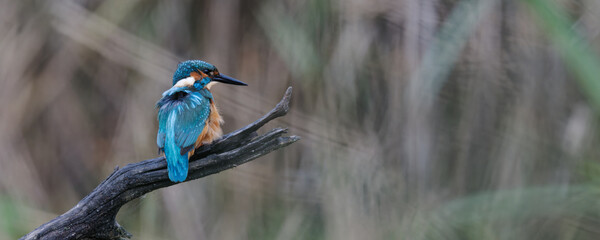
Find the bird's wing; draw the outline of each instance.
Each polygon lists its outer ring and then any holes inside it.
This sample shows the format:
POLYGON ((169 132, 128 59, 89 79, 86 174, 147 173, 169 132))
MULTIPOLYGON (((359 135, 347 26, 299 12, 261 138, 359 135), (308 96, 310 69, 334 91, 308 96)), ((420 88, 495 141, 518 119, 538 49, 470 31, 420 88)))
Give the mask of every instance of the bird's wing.
POLYGON ((172 94, 180 94, 176 98, 171 95, 164 95, 157 105, 159 108, 158 118, 159 122, 159 129, 157 137, 157 144, 159 148, 164 150, 167 160, 170 180, 177 182, 184 181, 187 175, 188 158, 187 153, 192 149, 194 144, 204 128, 205 124, 210 112, 210 101, 197 92, 185 91, 175 92, 172 94))
POLYGON ((194 93, 189 96, 187 103, 187 106, 178 112, 175 127, 175 141, 177 145, 183 149, 193 147, 197 139, 204 129, 206 121, 210 113, 210 101, 198 93, 194 93))
MULTIPOLYGON (((193 146, 204 128, 207 119, 210 113, 210 101, 199 93, 195 92, 185 91, 187 96, 181 100, 162 103, 159 100, 159 112, 158 114, 159 128, 157 136, 157 145, 161 150, 164 149, 167 126, 167 121, 170 113, 174 113, 175 117, 173 129, 175 136, 175 144, 182 149, 185 149, 193 146)), ((169 97, 170 96, 168 95, 162 98, 169 97)))

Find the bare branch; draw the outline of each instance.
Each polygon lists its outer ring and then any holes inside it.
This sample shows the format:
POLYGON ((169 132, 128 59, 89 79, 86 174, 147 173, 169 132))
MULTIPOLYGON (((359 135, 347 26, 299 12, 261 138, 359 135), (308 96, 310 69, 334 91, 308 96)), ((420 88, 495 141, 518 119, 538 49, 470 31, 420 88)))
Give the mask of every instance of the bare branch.
MULTIPOLYGON (((110 175, 72 209, 37 228, 20 239, 124 239, 132 237, 115 221, 115 216, 121 207, 128 202, 157 189, 177 184, 168 180, 167 167, 164 156, 127 165, 120 169, 116 168, 114 172, 110 175)), ((299 140, 299 136, 284 136, 286 129, 276 128, 258 137, 256 131, 270 121, 278 117, 284 116, 288 111, 292 90, 289 86, 284 96, 274 109, 258 120, 243 128, 229 134, 211 144, 203 146, 190 158, 188 181, 204 177, 242 164, 267 154, 275 150, 289 145, 299 140)))

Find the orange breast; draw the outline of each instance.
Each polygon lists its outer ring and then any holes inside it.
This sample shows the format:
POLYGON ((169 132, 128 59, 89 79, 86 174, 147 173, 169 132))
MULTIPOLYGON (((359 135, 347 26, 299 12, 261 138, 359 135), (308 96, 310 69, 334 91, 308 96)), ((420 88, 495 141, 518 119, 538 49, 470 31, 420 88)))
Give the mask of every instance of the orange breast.
POLYGON ((189 156, 193 155, 196 148, 197 148, 204 144, 210 143, 215 140, 221 137, 222 133, 221 124, 223 124, 223 120, 219 113, 213 99, 211 101, 209 118, 206 121, 205 126, 203 130, 195 142, 195 146, 193 150, 189 152, 189 156))

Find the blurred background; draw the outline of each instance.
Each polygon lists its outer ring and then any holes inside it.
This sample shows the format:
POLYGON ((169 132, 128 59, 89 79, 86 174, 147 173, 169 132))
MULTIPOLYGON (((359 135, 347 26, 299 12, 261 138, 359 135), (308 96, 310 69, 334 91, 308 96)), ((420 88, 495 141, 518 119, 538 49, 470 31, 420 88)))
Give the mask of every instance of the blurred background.
POLYGON ((597 239, 600 234, 600 60, 600 0, 324 0, 94 1, 0 1, 0 6, 0 239, 16 239, 74 206, 117 167, 158 156, 155 141, 157 127, 155 103, 169 86, 178 62, 198 58, 216 65, 221 72, 249 83, 249 87, 215 86, 213 93, 225 120, 225 133, 242 127, 268 112, 280 99, 288 85, 295 87, 291 113, 260 130, 283 126, 303 140, 237 168, 195 181, 155 191, 122 207, 116 220, 139 239, 597 239))

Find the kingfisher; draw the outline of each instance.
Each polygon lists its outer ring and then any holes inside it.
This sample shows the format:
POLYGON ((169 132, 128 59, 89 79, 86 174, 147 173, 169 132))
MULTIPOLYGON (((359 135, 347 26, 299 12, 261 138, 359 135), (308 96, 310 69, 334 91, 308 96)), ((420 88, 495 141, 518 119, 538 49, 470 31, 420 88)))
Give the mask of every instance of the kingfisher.
POLYGON ((219 113, 210 89, 216 82, 247 86, 245 83, 220 73, 212 64, 199 60, 189 60, 180 63, 173 77, 173 86, 162 94, 162 98, 157 102, 159 127, 157 135, 157 144, 159 152, 164 152, 167 163, 169 179, 173 182, 182 182, 187 178, 189 157, 193 155, 195 150, 202 145, 209 143, 221 137, 223 120, 219 113))

